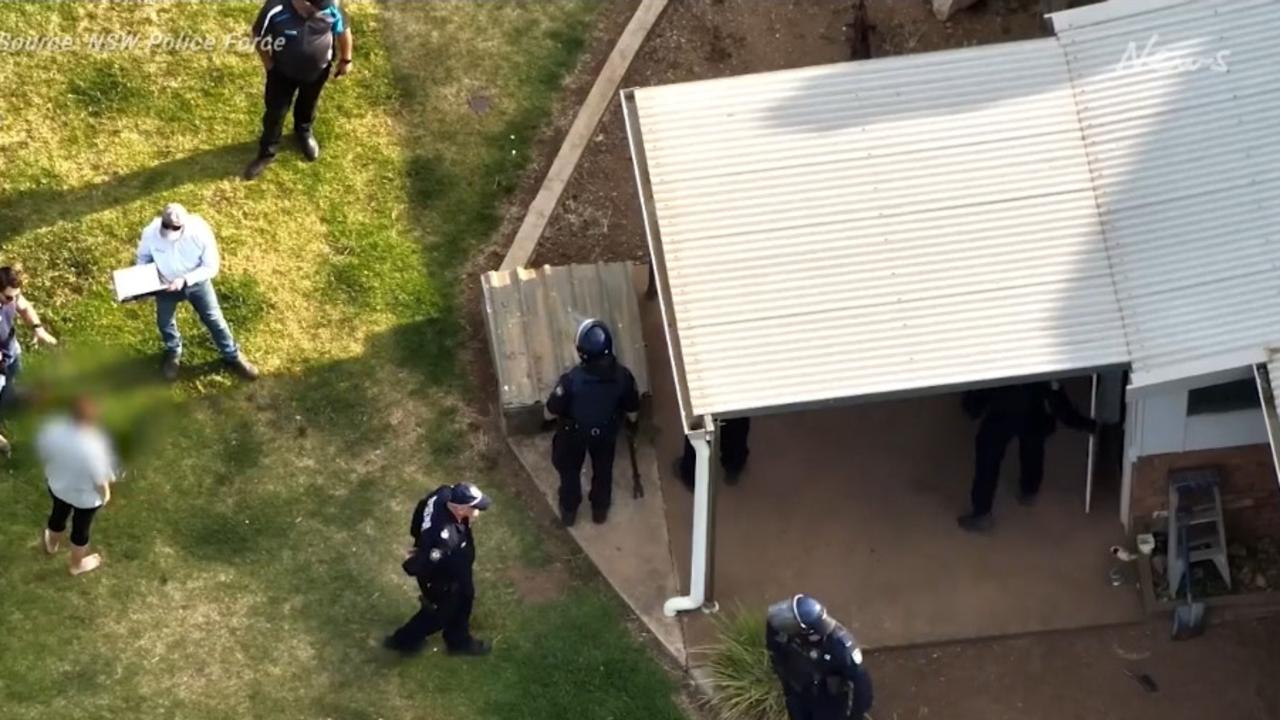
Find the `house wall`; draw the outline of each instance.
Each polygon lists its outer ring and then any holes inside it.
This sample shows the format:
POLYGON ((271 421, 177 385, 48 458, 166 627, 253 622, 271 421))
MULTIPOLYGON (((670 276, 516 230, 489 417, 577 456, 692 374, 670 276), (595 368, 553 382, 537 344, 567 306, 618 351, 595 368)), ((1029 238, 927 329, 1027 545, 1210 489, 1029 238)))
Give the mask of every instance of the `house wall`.
MULTIPOLYGON (((1168 511, 1168 477, 1170 472, 1178 469, 1211 466, 1218 467, 1221 475, 1225 522, 1229 538, 1250 542, 1267 536, 1280 537, 1280 487, 1269 444, 1263 444, 1143 456, 1134 463, 1132 471, 1130 508, 1132 527, 1139 528, 1147 526, 1154 512, 1168 511)), ((1161 520, 1155 527, 1164 527, 1161 520)))
POLYGON ((1187 416, 1188 393, 1193 389, 1252 377, 1252 368, 1243 368, 1238 370, 1200 378, 1139 393, 1135 399, 1138 425, 1130 451, 1130 458, 1169 453, 1204 450, 1267 443, 1268 435, 1261 407, 1243 411, 1187 416))
POLYGON ((1187 416, 1188 393, 1193 389, 1252 377, 1252 368, 1241 368, 1151 388, 1142 388, 1131 395, 1126 428, 1128 490, 1122 516, 1129 528, 1146 528, 1154 513, 1168 510, 1168 473, 1178 469, 1209 466, 1220 468, 1225 516, 1229 536, 1247 541, 1268 535, 1280 537, 1280 487, 1261 405, 1257 409, 1187 416))

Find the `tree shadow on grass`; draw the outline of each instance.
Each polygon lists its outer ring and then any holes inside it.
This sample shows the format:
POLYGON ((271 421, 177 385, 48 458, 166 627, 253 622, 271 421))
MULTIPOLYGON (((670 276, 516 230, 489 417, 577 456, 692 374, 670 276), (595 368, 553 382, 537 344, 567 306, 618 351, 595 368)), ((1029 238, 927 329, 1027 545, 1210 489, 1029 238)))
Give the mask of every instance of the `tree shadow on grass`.
POLYGON ((61 221, 73 221, 89 215, 133 202, 141 198, 187 185, 236 176, 255 151, 255 143, 243 142, 205 150, 77 188, 38 187, 0 194, 0 244, 29 231, 46 227, 61 221))

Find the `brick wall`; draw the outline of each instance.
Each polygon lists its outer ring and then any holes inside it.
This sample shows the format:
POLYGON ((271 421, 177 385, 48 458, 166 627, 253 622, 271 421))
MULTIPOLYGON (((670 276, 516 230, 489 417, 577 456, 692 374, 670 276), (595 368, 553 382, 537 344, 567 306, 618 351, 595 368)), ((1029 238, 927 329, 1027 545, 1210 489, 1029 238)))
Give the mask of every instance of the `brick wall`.
POLYGON ((1217 466, 1221 477, 1225 520, 1228 537, 1250 543, 1264 537, 1280 537, 1280 490, 1269 444, 1201 451, 1142 456, 1134 466, 1132 477, 1131 517, 1135 528, 1145 526, 1154 511, 1168 510, 1168 475, 1171 470, 1196 467, 1217 466))

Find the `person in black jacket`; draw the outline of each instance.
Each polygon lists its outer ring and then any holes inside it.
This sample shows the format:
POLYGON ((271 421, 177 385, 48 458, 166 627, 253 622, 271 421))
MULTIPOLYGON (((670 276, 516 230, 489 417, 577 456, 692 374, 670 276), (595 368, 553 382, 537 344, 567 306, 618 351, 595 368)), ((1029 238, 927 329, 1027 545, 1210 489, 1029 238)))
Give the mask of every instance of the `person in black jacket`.
POLYGON ((471 637, 469 624, 475 593, 472 573, 476 552, 470 523, 480 512, 489 508, 491 501, 474 484, 441 485, 416 505, 409 529, 414 544, 403 564, 404 571, 415 578, 421 591, 421 608, 408 622, 385 639, 384 647, 407 654, 419 651, 430 635, 442 631, 447 650, 452 655, 487 655, 491 645, 471 637))
MULTIPOLYGON (((720 435, 719 442, 720 463, 723 470, 726 484, 731 485, 737 484, 750 453, 748 442, 750 427, 750 417, 742 417, 718 421, 720 435)), ((694 490, 696 465, 696 455, 693 447, 686 436, 682 456, 675 462, 676 472, 687 489, 694 490)))
POLYGON ((789 720, 860 720, 873 705, 872 679, 864 667, 862 652, 852 635, 841 625, 828 615, 822 604, 810 596, 801 594, 769 606, 766 621, 766 645, 772 667, 781 682, 789 720))
POLYGON ((959 527, 969 531, 982 531, 991 526, 991 514, 1000 467, 1008 444, 1016 437, 1019 443, 1021 475, 1020 502, 1027 506, 1035 503, 1043 478, 1045 440, 1056 430, 1056 420, 1074 429, 1095 433, 1098 426, 1095 421, 1080 414, 1058 384, 1044 381, 971 391, 963 395, 962 404, 965 412, 974 419, 981 418, 975 441, 975 471, 971 494, 972 511, 958 518, 959 527))
POLYGON ((285 116, 292 105, 296 139, 305 159, 310 162, 319 159, 320 147, 312 132, 320 94, 330 76, 340 78, 348 74, 353 66, 353 35, 338 0, 266 0, 252 27, 255 46, 265 70, 264 111, 258 154, 244 171, 243 179, 254 180, 275 159, 285 116))
POLYGON ((547 414, 560 422, 552 443, 552 461, 560 476, 559 501, 562 522, 567 527, 574 525, 582 496, 580 474, 587 455, 592 459, 592 478, 590 496, 593 523, 605 523, 612 498, 612 469, 620 418, 624 413, 631 424, 636 422, 640 408, 637 387, 633 374, 614 357, 611 332, 600 320, 589 320, 580 325, 574 345, 582 362, 560 377, 545 406, 547 414))

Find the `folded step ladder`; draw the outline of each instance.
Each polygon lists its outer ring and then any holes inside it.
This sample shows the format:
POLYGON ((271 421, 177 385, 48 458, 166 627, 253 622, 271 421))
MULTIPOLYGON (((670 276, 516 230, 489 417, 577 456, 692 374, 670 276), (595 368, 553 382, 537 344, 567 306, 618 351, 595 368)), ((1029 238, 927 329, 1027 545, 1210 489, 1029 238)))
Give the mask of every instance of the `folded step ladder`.
POLYGON ((1175 471, 1169 474, 1168 552, 1167 562, 1170 595, 1177 596, 1182 580, 1188 573, 1188 565, 1204 561, 1212 561, 1229 589, 1232 584, 1228 561, 1220 488, 1220 477, 1217 468, 1198 468, 1175 471), (1185 525, 1187 549, 1185 555, 1181 545, 1185 525))

